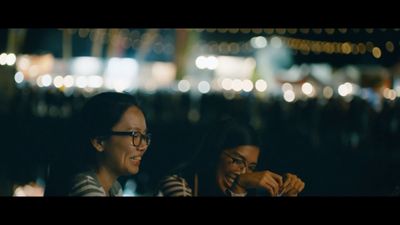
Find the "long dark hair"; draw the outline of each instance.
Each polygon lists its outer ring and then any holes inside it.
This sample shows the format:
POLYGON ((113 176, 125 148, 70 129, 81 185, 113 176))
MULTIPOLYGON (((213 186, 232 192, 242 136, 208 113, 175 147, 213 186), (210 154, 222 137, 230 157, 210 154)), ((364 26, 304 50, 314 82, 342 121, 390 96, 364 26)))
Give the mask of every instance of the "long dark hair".
POLYGON ((198 195, 216 196, 224 194, 218 188, 215 180, 217 168, 220 160, 220 156, 223 150, 234 148, 244 145, 260 146, 260 140, 254 128, 247 124, 241 123, 231 118, 225 118, 211 126, 210 127, 203 137, 197 150, 192 159, 174 171, 181 171, 180 174, 181 175, 188 179, 188 183, 193 187, 193 175, 198 173, 199 181, 198 195))
POLYGON ((140 108, 135 97, 129 94, 112 92, 104 92, 94 96, 88 100, 79 114, 76 114, 71 125, 71 140, 66 152, 60 156, 50 168, 48 184, 46 188, 45 195, 66 195, 68 190, 70 178, 79 172, 95 168, 96 164, 96 151, 90 141, 93 138, 105 137, 111 130, 114 125, 119 122, 123 114, 129 107, 134 106, 140 108))

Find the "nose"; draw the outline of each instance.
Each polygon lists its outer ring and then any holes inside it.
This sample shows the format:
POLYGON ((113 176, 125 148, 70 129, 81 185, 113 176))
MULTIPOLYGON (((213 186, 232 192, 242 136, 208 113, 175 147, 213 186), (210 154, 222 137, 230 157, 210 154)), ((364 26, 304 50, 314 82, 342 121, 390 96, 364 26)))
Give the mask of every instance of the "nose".
POLYGON ((143 154, 147 151, 148 147, 148 145, 143 142, 138 146, 136 148, 138 151, 143 153, 143 154))
POLYGON ((247 171, 247 167, 243 165, 239 165, 234 169, 234 173, 238 175, 245 174, 247 171))
POLYGON ((247 171, 247 166, 242 166, 241 169, 240 174, 245 174, 247 171))

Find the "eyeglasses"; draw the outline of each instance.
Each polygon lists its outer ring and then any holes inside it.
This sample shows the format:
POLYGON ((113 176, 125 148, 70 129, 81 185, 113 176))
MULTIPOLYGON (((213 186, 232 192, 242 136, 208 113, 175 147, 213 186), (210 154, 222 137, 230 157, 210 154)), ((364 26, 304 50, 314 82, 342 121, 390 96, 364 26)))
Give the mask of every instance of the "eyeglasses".
POLYGON ((141 145, 143 140, 144 140, 146 146, 149 146, 151 141, 151 134, 143 134, 139 132, 133 131, 112 131, 111 130, 110 135, 127 136, 131 136, 132 138, 132 142, 133 146, 137 147, 141 145))
POLYGON ((228 156, 228 157, 232 159, 232 163, 235 164, 241 168, 245 168, 250 171, 254 171, 256 169, 256 165, 253 165, 253 164, 249 166, 249 163, 244 159, 242 159, 238 157, 234 156, 229 153, 225 151, 223 153, 228 156))

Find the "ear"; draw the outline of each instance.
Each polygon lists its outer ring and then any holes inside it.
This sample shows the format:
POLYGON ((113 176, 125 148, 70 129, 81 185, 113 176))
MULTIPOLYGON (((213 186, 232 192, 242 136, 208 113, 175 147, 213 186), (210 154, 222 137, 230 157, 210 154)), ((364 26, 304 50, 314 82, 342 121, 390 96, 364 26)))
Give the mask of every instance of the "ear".
POLYGON ((98 138, 93 138, 90 140, 93 147, 99 152, 103 152, 104 150, 104 140, 102 140, 98 138))

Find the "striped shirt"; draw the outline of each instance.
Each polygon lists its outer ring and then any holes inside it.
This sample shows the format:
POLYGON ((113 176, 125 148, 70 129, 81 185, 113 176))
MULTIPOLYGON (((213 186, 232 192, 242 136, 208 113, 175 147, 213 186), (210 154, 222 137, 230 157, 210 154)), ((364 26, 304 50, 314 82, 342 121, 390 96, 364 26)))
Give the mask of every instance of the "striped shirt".
MULTIPOLYGON (((168 176, 164 177, 160 183, 160 187, 157 196, 164 197, 164 196, 169 197, 190 197, 194 196, 192 190, 187 181, 183 178, 177 175, 170 175, 172 176, 168 176)), ((225 194, 226 196, 235 197, 243 197, 247 195, 247 193, 236 194, 231 191, 232 190, 226 189, 225 194)))
POLYGON ((158 194, 158 196, 179 197, 189 197, 193 196, 192 191, 192 190, 185 179, 176 175, 172 175, 170 176, 166 176, 160 183, 160 188, 158 194))
POLYGON ((81 173, 77 175, 74 177, 72 187, 69 193, 69 196, 90 197, 89 196, 97 197, 112 196, 122 196, 123 192, 121 186, 118 181, 115 181, 112 185, 109 191, 108 196, 106 193, 104 189, 101 185, 97 178, 97 177, 96 173, 92 171, 88 171, 88 172, 81 173))

